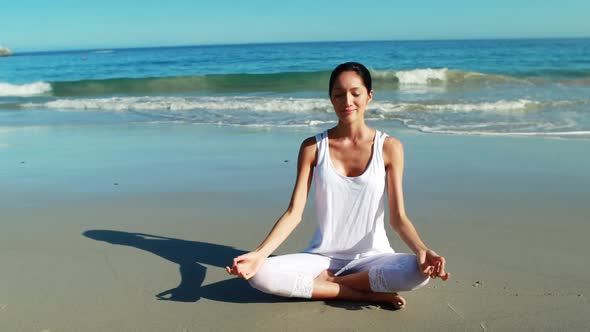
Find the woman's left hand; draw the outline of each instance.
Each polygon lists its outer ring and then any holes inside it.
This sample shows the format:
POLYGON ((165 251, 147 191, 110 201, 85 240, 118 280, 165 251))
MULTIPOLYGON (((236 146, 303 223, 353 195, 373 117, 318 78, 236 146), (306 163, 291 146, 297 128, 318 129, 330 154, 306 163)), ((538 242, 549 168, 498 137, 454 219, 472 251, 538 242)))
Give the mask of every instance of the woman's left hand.
POLYGON ((424 275, 434 279, 438 277, 445 281, 449 278, 450 274, 445 271, 445 266, 446 262, 445 258, 439 255, 432 250, 428 249, 417 254, 418 263, 422 272, 424 275))

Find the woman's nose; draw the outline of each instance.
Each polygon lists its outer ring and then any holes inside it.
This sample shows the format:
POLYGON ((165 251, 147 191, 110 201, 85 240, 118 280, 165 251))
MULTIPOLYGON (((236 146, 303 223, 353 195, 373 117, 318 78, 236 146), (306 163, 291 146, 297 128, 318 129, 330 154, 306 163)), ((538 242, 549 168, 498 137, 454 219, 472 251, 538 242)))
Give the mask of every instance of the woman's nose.
POLYGON ((353 98, 352 94, 347 93, 346 96, 346 105, 348 106, 353 104, 353 98))

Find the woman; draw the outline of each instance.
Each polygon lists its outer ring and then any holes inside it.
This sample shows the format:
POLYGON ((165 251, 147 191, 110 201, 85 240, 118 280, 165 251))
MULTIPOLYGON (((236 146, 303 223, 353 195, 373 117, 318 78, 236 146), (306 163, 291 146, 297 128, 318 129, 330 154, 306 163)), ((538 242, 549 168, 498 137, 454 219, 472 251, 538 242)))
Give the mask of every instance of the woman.
POLYGON ((406 301, 396 292, 411 290, 424 286, 430 278, 440 277, 445 281, 449 276, 445 271, 445 259, 428 248, 421 240, 412 223, 405 213, 402 186, 404 159, 402 144, 398 140, 367 126, 364 119, 365 111, 374 94, 369 71, 362 64, 350 62, 335 67, 330 78, 329 96, 338 120, 337 126, 304 141, 299 152, 297 178, 289 207, 256 250, 235 258, 231 267, 226 267, 227 272, 248 280, 252 286, 264 292, 281 296, 322 299, 339 299, 390 303, 396 308, 402 308, 406 301), (300 253, 268 258, 300 222, 315 172, 317 213, 319 226, 308 248, 300 253), (384 203, 386 191, 390 210, 389 223, 415 255, 395 253, 389 244, 384 227, 384 203))

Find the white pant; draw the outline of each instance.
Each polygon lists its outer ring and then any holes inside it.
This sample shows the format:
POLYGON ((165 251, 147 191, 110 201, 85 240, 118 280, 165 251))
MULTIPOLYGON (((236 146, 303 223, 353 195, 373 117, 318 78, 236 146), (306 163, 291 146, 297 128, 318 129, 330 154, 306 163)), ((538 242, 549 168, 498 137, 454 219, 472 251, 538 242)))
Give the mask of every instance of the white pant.
POLYGON ((256 275, 248 280, 251 286, 265 293, 288 297, 312 298, 314 280, 322 271, 329 270, 337 275, 345 275, 368 270, 371 290, 375 292, 393 292, 413 290, 421 287, 427 284, 429 278, 422 275, 418 266, 416 256, 411 254, 395 253, 380 254, 352 260, 331 258, 317 254, 305 253, 298 253, 268 258, 256 275))

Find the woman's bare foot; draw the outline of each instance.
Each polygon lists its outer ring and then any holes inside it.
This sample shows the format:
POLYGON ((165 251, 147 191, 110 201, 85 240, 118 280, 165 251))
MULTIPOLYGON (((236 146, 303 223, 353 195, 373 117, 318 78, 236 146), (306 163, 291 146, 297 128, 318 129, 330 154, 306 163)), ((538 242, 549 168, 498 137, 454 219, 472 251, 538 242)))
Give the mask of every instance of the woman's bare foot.
MULTIPOLYGON (((406 304, 406 300, 400 295, 396 293, 376 293, 369 291, 361 289, 351 288, 351 291, 358 292, 355 296, 357 300, 361 300, 365 301, 386 303, 392 305, 396 309, 400 309, 404 308, 406 304)), ((315 279, 316 282, 325 282, 338 284, 340 285, 339 281, 343 281, 339 277, 335 277, 334 273, 328 270, 324 270, 315 279)), ((348 285, 342 285, 342 287, 351 287, 348 285)))
POLYGON ((400 309, 404 308, 406 304, 406 300, 400 295, 396 293, 387 293, 388 299, 386 302, 391 303, 394 307, 396 309, 400 309))
POLYGON ((406 300, 400 295, 396 293, 372 293, 373 296, 369 299, 378 302, 385 303, 391 305, 396 309, 400 309, 404 308, 406 304, 406 300))

